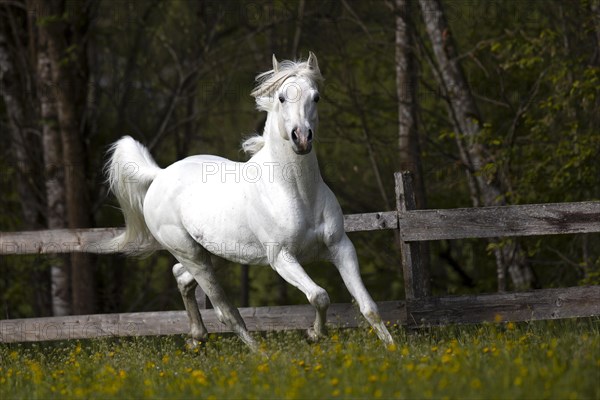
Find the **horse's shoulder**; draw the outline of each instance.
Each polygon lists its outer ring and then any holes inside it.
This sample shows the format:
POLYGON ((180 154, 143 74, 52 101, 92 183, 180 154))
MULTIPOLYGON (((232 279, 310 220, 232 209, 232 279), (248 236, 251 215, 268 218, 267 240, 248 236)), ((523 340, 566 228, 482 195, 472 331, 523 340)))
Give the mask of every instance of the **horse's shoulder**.
POLYGON ((342 236, 344 232, 344 226, 343 213, 340 205, 335 195, 327 185, 324 183, 321 191, 321 201, 323 205, 322 215, 323 221, 323 233, 326 244, 337 242, 342 236))
POLYGON ((338 201, 336 196, 326 183, 322 183, 320 193, 320 200, 324 205, 324 212, 327 217, 327 214, 342 214, 341 208, 338 201))

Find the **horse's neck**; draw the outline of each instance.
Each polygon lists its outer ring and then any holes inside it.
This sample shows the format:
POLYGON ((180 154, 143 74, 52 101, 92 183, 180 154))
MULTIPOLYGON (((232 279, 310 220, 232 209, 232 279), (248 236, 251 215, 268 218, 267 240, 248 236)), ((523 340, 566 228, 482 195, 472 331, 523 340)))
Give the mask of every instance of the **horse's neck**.
POLYGON ((264 135, 266 140, 265 149, 265 157, 267 162, 274 166, 273 183, 282 188, 292 196, 302 198, 311 202, 318 190, 322 180, 315 151, 305 155, 298 155, 294 153, 289 142, 285 140, 281 137, 276 119, 270 114, 266 122, 264 135))

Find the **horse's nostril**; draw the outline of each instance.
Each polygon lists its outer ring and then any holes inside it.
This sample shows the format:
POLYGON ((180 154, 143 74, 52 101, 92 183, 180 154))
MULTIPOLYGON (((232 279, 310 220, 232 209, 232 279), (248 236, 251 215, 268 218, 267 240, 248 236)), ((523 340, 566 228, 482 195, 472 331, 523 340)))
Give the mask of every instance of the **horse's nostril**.
POLYGON ((293 141, 296 142, 298 141, 297 130, 295 127, 292 131, 291 136, 293 141))
POLYGON ((307 138, 308 141, 312 141, 313 135, 312 129, 309 129, 309 130, 307 138))

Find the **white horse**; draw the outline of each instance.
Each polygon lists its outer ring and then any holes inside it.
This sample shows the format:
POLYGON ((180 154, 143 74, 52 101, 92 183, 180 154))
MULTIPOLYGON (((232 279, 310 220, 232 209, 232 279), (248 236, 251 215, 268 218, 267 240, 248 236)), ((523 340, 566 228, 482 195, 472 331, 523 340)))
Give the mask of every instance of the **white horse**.
POLYGON ((210 300, 220 321, 224 323, 255 351, 257 346, 236 308, 232 306, 218 282, 210 258, 210 253, 234 262, 248 264, 269 264, 283 279, 303 292, 316 310, 316 319, 308 334, 315 339, 325 335, 326 312, 330 302, 328 294, 307 275, 300 263, 318 259, 331 260, 339 271, 347 288, 358 304, 361 312, 385 344, 393 343, 392 337, 381 320, 376 306, 361 280, 355 248, 345 233, 341 208, 334 195, 322 179, 312 144, 317 132, 318 80, 322 79, 315 55, 311 52, 306 62, 277 61, 273 55, 273 69, 258 76, 256 89, 252 92, 259 109, 268 113, 263 135, 250 137, 243 144, 244 150, 254 155, 247 163, 239 163, 211 155, 192 156, 177 162, 164 169, 159 168, 145 147, 130 137, 125 137, 113 144, 111 158, 107 166, 110 186, 121 206, 126 224, 125 232, 105 245, 130 253, 145 253, 165 248, 180 262, 172 268, 190 320, 192 344, 207 340, 207 331, 202 321, 194 295, 195 288, 198 283, 210 300))

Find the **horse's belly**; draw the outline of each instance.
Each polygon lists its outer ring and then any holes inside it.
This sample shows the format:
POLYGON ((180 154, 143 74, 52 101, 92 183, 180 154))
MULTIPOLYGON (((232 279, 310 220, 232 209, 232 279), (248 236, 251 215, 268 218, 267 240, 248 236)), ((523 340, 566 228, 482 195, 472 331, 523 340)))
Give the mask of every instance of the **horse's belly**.
POLYGON ((256 237, 253 231, 248 225, 246 219, 246 211, 243 205, 243 194, 228 185, 216 185, 204 184, 199 187, 197 192, 188 194, 189 198, 182 203, 182 222, 188 232, 193 238, 197 242, 211 253, 234 262, 249 264, 267 264, 266 252, 263 245, 256 237))
POLYGON ((244 264, 250 264, 255 265, 259 264, 263 265, 268 263, 266 252, 262 244, 258 242, 238 241, 230 241, 202 240, 198 242, 211 253, 218 256, 233 262, 244 264))
POLYGON ((194 239, 198 243, 211 253, 231 261, 246 264, 262 264, 266 263, 266 253, 262 244, 256 239, 254 235, 247 227, 239 225, 235 218, 228 218, 226 216, 217 220, 214 216, 204 218, 198 218, 197 222, 184 221, 187 230, 194 239))

